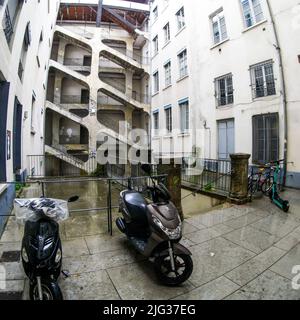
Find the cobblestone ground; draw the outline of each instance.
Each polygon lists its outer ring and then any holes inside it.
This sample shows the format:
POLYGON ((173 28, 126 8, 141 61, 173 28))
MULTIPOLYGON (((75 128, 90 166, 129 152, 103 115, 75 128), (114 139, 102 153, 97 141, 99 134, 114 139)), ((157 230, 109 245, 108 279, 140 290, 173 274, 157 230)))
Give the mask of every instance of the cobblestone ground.
MULTIPOLYGON (((65 299, 237 299, 300 299, 300 290, 293 289, 292 280, 295 276, 292 272, 293 267, 300 264, 300 191, 288 190, 281 195, 292 203, 289 214, 282 212, 264 198, 243 206, 232 206, 226 205, 207 213, 187 218, 184 224, 184 237, 182 241, 193 252, 194 270, 192 276, 185 284, 175 288, 171 288, 160 285, 156 280, 151 263, 140 256, 129 246, 125 238, 115 229, 112 237, 107 234, 106 214, 74 214, 62 224, 60 230, 63 243, 63 269, 69 271, 71 277, 65 278, 61 276, 59 281, 65 299)), ((0 290, 0 296, 5 297, 5 293, 10 292, 10 298, 28 298, 28 281, 24 279, 24 274, 17 255, 13 255, 10 251, 19 251, 23 229, 11 217, 0 242, 1 265, 6 269, 6 290, 0 290)))

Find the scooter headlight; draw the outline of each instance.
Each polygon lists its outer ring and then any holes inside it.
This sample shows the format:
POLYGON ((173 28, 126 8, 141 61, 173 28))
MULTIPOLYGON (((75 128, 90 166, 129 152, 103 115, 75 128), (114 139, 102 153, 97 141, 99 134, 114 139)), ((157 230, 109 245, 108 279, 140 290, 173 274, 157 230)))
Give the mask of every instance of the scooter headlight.
POLYGON ((61 249, 58 249, 55 257, 55 263, 59 263, 60 259, 61 261, 62 255, 61 249))
POLYGON ((157 226, 168 236, 170 240, 176 240, 180 238, 181 237, 182 225, 180 221, 180 223, 176 229, 170 229, 165 227, 162 223, 156 216, 152 216, 152 218, 156 226, 157 226))
POLYGON ((29 262, 29 260, 25 247, 23 247, 21 252, 23 260, 27 263, 29 262))

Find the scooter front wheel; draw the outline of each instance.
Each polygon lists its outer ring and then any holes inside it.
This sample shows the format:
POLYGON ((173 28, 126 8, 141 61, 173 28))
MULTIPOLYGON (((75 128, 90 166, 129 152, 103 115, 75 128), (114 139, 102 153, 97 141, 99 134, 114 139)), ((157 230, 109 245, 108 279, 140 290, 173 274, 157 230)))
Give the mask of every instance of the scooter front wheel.
MULTIPOLYGON (((63 300, 63 296, 62 295, 61 290, 57 283, 50 280, 45 280, 43 279, 41 284, 43 300, 63 300)), ((32 300, 40 300, 39 295, 37 282, 33 282, 35 283, 30 284, 30 288, 29 292, 31 301, 32 300)))
POLYGON ((170 286, 176 286, 184 282, 189 278, 192 273, 193 269, 193 263, 192 258, 188 255, 182 254, 174 255, 175 268, 174 272, 172 269, 170 256, 166 255, 167 256, 160 256, 156 258, 154 262, 155 266, 155 272, 159 280, 164 284, 170 286))

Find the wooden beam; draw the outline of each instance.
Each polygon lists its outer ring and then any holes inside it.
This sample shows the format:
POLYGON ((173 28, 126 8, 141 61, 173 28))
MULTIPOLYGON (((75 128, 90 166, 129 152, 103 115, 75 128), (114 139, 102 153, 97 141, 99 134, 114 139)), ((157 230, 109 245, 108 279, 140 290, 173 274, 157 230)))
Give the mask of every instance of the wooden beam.
POLYGON ((98 29, 101 25, 102 13, 103 0, 99 0, 98 5, 97 15, 96 22, 96 27, 98 27, 98 29))

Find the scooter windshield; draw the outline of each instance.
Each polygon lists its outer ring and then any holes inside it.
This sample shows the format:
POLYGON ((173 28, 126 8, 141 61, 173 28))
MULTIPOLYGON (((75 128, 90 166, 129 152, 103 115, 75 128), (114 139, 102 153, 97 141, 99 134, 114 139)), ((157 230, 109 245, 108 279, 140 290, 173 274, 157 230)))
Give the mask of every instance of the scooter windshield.
POLYGON ((22 198, 18 199, 15 199, 14 204, 14 212, 18 223, 24 224, 28 220, 32 221, 36 221, 43 217, 51 219, 57 222, 62 221, 67 219, 69 215, 68 202, 64 200, 48 198, 22 198))

